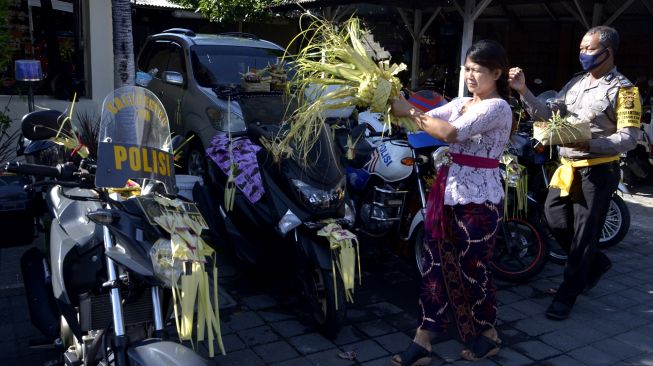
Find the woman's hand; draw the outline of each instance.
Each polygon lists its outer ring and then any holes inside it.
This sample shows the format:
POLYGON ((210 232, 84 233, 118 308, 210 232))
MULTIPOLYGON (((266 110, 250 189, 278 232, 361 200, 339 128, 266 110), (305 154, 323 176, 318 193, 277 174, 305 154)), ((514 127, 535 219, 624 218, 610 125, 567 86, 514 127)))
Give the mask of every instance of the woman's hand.
POLYGON ((400 95, 400 96, 393 99, 391 105, 391 112, 394 116, 399 117, 409 117, 415 114, 414 106, 409 103, 404 97, 400 95))
POLYGON ((520 94, 524 94, 527 89, 525 79, 525 75, 521 68, 517 67, 509 68, 508 78, 509 86, 520 94))

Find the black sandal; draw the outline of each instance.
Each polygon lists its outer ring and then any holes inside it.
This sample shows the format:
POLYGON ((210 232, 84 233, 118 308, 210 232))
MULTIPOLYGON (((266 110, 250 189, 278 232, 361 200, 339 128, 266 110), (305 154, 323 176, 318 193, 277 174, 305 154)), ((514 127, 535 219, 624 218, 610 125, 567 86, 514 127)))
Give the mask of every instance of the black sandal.
POLYGON ((420 366, 427 365, 431 362, 432 358, 432 353, 420 345, 414 342, 411 342, 410 346, 399 355, 394 355, 391 360, 392 364, 396 366, 420 366))
POLYGON ((470 361, 478 361, 495 355, 499 352, 502 341, 498 338, 494 340, 484 335, 480 335, 470 342, 470 346, 462 351, 460 355, 463 359, 470 361))

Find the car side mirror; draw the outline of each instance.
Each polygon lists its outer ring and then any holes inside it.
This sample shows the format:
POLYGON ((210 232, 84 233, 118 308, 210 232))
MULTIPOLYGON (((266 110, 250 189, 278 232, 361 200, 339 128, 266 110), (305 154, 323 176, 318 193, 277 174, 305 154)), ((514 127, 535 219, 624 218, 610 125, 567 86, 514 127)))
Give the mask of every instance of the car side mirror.
POLYGON ((162 76, 164 82, 174 85, 177 85, 182 86, 184 83, 184 78, 182 74, 178 72, 172 71, 165 71, 162 76))

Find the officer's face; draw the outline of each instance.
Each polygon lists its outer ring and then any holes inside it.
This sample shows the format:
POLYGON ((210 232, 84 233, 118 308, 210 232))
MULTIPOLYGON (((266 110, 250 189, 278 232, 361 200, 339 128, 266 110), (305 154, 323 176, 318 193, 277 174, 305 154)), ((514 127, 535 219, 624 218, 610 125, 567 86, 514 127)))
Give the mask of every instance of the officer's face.
POLYGON ((595 54, 603 50, 604 48, 599 41, 599 36, 598 32, 593 34, 586 34, 581 41, 580 46, 580 53, 589 54, 595 54))
POLYGON ((472 61, 468 58, 466 61, 464 70, 465 74, 465 81, 468 89, 471 93, 476 94, 485 95, 493 93, 496 89, 496 81, 502 72, 499 70, 491 70, 472 61))

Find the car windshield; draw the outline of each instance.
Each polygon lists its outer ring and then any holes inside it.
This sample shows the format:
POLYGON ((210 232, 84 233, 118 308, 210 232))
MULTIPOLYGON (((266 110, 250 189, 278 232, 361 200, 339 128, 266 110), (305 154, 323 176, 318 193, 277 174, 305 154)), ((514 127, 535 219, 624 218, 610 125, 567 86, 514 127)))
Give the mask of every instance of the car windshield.
POLYGON ((191 53, 193 73, 198 84, 204 87, 216 87, 219 85, 240 84, 241 76, 253 68, 261 69, 271 64, 276 64, 283 55, 283 51, 275 49, 245 47, 237 46, 207 46, 195 46, 191 48, 191 53))

